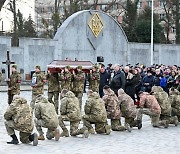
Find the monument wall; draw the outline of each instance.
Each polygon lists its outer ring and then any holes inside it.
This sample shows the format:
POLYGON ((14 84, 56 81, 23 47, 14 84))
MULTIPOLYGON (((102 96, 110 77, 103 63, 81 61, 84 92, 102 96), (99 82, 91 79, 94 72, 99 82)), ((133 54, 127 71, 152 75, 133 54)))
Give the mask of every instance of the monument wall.
MULTIPOLYGON (((54 39, 30 38, 19 38, 19 47, 11 47, 11 37, 0 37, 0 70, 6 70, 3 74, 3 78, 7 78, 7 66, 1 63, 6 60, 6 51, 9 50, 10 52, 10 60, 15 61, 18 66, 18 71, 21 71, 21 73, 23 80, 30 76, 36 65, 40 65, 43 71, 47 71, 47 66, 51 61, 59 59, 59 60, 63 60, 68 57, 73 60, 76 58, 79 60, 89 60, 96 64, 98 56, 103 56, 105 65, 111 63, 128 64, 126 63, 135 64, 138 62, 145 65, 149 66, 151 53, 150 52, 150 44, 146 43, 136 43, 128 42, 127 38, 124 32, 121 27, 113 18, 106 14, 102 12, 90 11, 82 11, 76 13, 68 18, 62 25, 59 29, 54 39)), ((170 65, 174 65, 175 64, 180 66, 180 45, 154 44, 154 63, 170 65)))

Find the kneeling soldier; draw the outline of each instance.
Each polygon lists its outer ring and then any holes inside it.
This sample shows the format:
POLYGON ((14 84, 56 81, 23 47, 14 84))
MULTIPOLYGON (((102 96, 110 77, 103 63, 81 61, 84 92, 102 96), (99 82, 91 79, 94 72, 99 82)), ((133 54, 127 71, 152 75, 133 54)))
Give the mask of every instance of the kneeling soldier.
POLYGON ((103 90, 104 94, 103 98, 102 99, 104 100, 107 113, 107 116, 110 120, 111 118, 111 129, 114 131, 123 131, 127 129, 130 133, 131 131, 130 127, 128 123, 126 123, 125 127, 121 125, 121 112, 118 100, 118 98, 114 92, 114 91, 111 90, 109 86, 104 86, 103 90))
POLYGON ((48 130, 46 134, 47 139, 51 140, 51 139, 55 137, 55 140, 58 141, 60 137, 59 129, 57 129, 58 125, 59 125, 58 116, 55 110, 55 108, 53 104, 49 102, 48 101, 42 94, 41 96, 37 96, 36 100, 35 109, 35 115, 36 119, 35 120, 36 128, 39 134, 38 139, 39 140, 45 140, 44 135, 43 136, 44 132, 42 131, 42 127, 48 128, 48 130))
POLYGON ((64 121, 70 121, 70 134, 71 136, 75 136, 78 135, 83 134, 86 139, 89 135, 88 131, 86 127, 84 127, 80 129, 78 129, 80 121, 81 121, 81 117, 80 108, 79 102, 77 97, 75 97, 74 93, 65 89, 64 89, 61 94, 61 102, 60 111, 61 115, 59 117, 59 124, 63 131, 61 134, 61 136, 65 136, 68 137, 69 135, 67 128, 65 126, 64 121))
POLYGON ((31 107, 27 104, 27 100, 17 95, 14 95, 12 103, 10 105, 6 111, 4 115, 6 129, 8 133, 12 138, 12 140, 11 142, 7 142, 7 144, 18 144, 19 142, 16 135, 14 130, 16 130, 20 132, 20 141, 27 144, 28 143, 33 142, 33 146, 35 146, 38 144, 37 135, 36 133, 32 134, 33 128, 34 128, 33 119, 31 107))
POLYGON ((88 100, 87 100, 84 108, 85 114, 83 117, 83 125, 87 127, 89 132, 92 134, 94 134, 95 133, 93 128, 91 124, 95 124, 95 129, 96 133, 101 134, 105 133, 105 134, 109 135, 111 131, 110 127, 107 123, 107 115, 104 102, 100 97, 98 93, 91 90, 89 90, 87 94, 88 96, 88 100))

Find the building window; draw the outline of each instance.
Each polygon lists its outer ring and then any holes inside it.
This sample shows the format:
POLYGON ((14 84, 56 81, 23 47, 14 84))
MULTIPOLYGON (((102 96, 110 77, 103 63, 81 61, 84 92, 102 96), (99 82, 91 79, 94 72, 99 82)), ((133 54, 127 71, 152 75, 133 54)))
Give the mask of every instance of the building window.
POLYGON ((165 14, 163 13, 161 14, 159 14, 159 18, 161 19, 165 18, 165 14))
POLYGON ((40 13, 45 13, 45 9, 44 8, 40 8, 40 13))
POLYGON ((54 12, 54 7, 48 7, 48 12, 54 12))
MULTIPOLYGON (((148 6, 151 7, 152 7, 152 1, 147 1, 148 6)), ((154 6, 155 6, 155 2, 153 1, 154 2, 154 6)))
POLYGON ((100 5, 100 9, 103 11, 105 11, 107 7, 107 5, 100 5))
POLYGON ((142 8, 142 2, 138 2, 138 3, 137 7, 140 8, 142 8))
POLYGON ((174 27, 172 27, 172 33, 176 33, 176 28, 174 27))
POLYGON ((163 9, 165 2, 164 0, 160 0, 159 3, 159 7, 162 7, 163 9))

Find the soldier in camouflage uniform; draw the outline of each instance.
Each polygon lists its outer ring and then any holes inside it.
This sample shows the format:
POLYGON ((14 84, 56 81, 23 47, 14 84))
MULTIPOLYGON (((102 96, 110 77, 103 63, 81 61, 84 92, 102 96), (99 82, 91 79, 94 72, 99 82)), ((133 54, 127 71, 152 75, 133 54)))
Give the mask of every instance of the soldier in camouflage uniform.
POLYGON ((122 114, 122 115, 125 119, 125 123, 127 123, 131 126, 129 127, 138 127, 138 129, 141 129, 142 125, 141 121, 139 120, 135 120, 137 115, 137 110, 135 104, 134 106, 134 102, 132 98, 124 92, 124 91, 122 88, 118 90, 118 99, 119 101, 122 114))
POLYGON ((56 141, 58 141, 60 137, 59 129, 57 129, 57 128, 59 124, 58 116, 55 110, 55 108, 53 104, 49 102, 48 101, 43 95, 39 95, 36 97, 35 112, 35 120, 36 128, 39 134, 38 139, 39 140, 45 140, 43 133, 44 134, 42 127, 47 128, 48 128, 48 130, 46 134, 47 139, 52 140, 50 139, 55 138, 56 141))
MULTIPOLYGON (((8 79, 9 83, 9 89, 7 90, 10 90, 10 100, 12 100, 14 95, 19 95, 20 94, 20 90, 21 78, 20 73, 17 72, 17 65, 12 65, 11 69, 12 67, 12 73, 10 77, 10 79, 8 79)), ((11 102, 7 102, 10 104, 11 104, 11 102)))
POLYGON ((152 96, 153 94, 156 98, 161 108, 161 113, 160 118, 161 120, 165 120, 170 124, 174 124, 176 127, 178 124, 178 120, 177 116, 173 116, 172 118, 171 114, 172 108, 171 109, 171 104, 169 100, 168 95, 160 86, 153 86, 152 89, 152 96))
POLYGON ((78 66, 77 69, 77 73, 75 74, 74 70, 73 73, 73 88, 72 90, 75 95, 78 99, 79 100, 80 108, 81 110, 82 104, 82 100, 84 88, 85 77, 85 73, 82 72, 82 66, 78 66))
POLYGON ((180 93, 177 89, 171 88, 169 90, 170 97, 169 95, 169 100, 171 104, 172 108, 172 116, 177 116, 178 118, 179 123, 180 121, 180 93))
POLYGON ((107 115, 105 107, 105 104, 103 100, 102 100, 97 92, 92 92, 94 91, 90 90, 87 92, 88 98, 88 100, 87 100, 84 108, 85 114, 82 119, 83 121, 84 127, 85 125, 88 129, 89 133, 94 134, 96 130, 96 133, 100 134, 104 134, 104 133, 108 135, 111 133, 111 128, 107 123, 107 115), (91 124, 95 124, 95 131, 94 130, 91 124))
POLYGON ((7 142, 7 144, 18 144, 19 142, 16 135, 15 134, 15 130, 19 131, 20 133, 20 141, 23 143, 28 143, 33 142, 34 147, 35 146, 38 144, 37 135, 36 133, 35 133, 31 135, 32 132, 34 127, 33 120, 32 111, 30 107, 27 103, 27 100, 18 96, 19 95, 14 95, 12 103, 10 105, 6 111, 4 115, 6 129, 8 133, 12 138, 12 140, 11 142, 7 142))
POLYGON ((71 87, 72 75, 70 71, 70 67, 71 66, 67 65, 64 70, 62 70, 59 76, 59 80, 61 81, 61 90, 65 89, 69 90, 73 89, 71 87))
POLYGON ((46 77, 47 77, 48 83, 48 101, 53 104, 54 104, 56 111, 57 115, 58 114, 59 102, 59 91, 60 93, 59 80, 58 73, 51 73, 49 70, 48 73, 46 77), (53 102, 53 98, 54 96, 54 100, 53 102))
POLYGON ((61 115, 59 117, 59 124, 63 131, 61 134, 61 136, 65 136, 68 137, 69 135, 67 128, 65 126, 64 121, 70 121, 70 134, 71 136, 75 136, 78 135, 83 134, 86 139, 89 135, 88 131, 86 127, 84 127, 80 129, 78 129, 81 119, 81 114, 79 104, 78 98, 76 97, 75 97, 74 93, 65 89, 61 92, 61 102, 60 111, 61 115))
POLYGON ((103 89, 104 95, 102 99, 103 99, 105 103, 105 107, 107 112, 107 116, 110 120, 111 118, 111 129, 114 131, 123 131, 127 129, 130 133, 131 130, 129 124, 127 123, 125 127, 121 125, 121 113, 119 104, 118 99, 118 98, 114 92, 114 91, 111 90, 109 86, 107 86, 107 85, 103 87, 103 89))
POLYGON ((89 90, 93 90, 91 91, 96 92, 98 93, 99 92, 99 88, 100 74, 98 68, 98 66, 96 65, 94 65, 92 70, 90 70, 89 79, 89 90))
POLYGON ((44 92, 44 85, 46 81, 46 79, 45 74, 41 72, 41 69, 39 65, 38 64, 35 68, 35 72, 32 77, 32 85, 31 83, 32 89, 32 100, 30 105, 32 108, 33 111, 34 109, 35 103, 35 99, 37 95, 41 94, 41 96, 44 92))
POLYGON ((158 103, 156 98, 155 97, 155 96, 148 94, 150 93, 140 91, 139 93, 140 101, 139 105, 140 109, 138 109, 138 113, 137 120, 141 120, 142 122, 142 114, 145 114, 150 116, 151 118, 151 123, 153 127, 157 127, 164 126, 164 128, 167 128, 168 126, 168 124, 166 120, 164 120, 160 121, 161 108, 160 107, 159 103, 158 103))

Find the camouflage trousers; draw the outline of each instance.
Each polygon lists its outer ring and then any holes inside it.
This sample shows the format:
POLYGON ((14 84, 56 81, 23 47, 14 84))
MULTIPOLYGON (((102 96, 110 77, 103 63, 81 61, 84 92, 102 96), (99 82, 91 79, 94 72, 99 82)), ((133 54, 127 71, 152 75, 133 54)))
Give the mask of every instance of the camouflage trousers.
POLYGON ((80 122, 81 121, 70 121, 70 119, 66 116, 62 115, 64 116, 59 116, 58 118, 59 120, 59 124, 63 131, 67 130, 66 125, 65 127, 64 121, 69 121, 70 123, 70 135, 73 136, 79 135, 84 133, 84 131, 81 127, 81 129, 78 129, 80 122))
POLYGON ((54 132, 56 128, 51 128, 47 127, 46 123, 42 120, 41 119, 39 120, 35 119, 34 122, 35 120, 35 125, 37 130, 39 134, 39 135, 43 135, 44 133, 42 129, 42 127, 47 128, 48 128, 46 135, 47 139, 49 139, 49 140, 53 138, 54 138, 54 132))
POLYGON ((151 123, 153 127, 165 126, 164 125, 166 124, 166 120, 164 120, 160 121, 160 114, 155 113, 151 111, 151 110, 147 108, 142 108, 144 109, 138 109, 137 120, 138 120, 142 121, 142 115, 144 114, 149 115, 151 119, 151 123))
POLYGON ((95 119, 90 116, 86 115, 85 114, 82 118, 83 122, 83 125, 87 127, 88 129, 89 130, 93 128, 92 125, 93 124, 95 124, 95 130, 97 134, 101 134, 106 133, 105 125, 106 126, 107 125, 107 121, 105 122, 99 122, 95 119))
POLYGON ((179 123, 180 121, 180 111, 175 108, 172 108, 172 114, 171 112, 172 116, 177 116, 178 118, 179 123))
POLYGON ((122 127, 121 120, 122 119, 111 119, 111 129, 114 131, 125 131, 126 129, 123 125, 122 127))
POLYGON ((53 104, 54 104, 56 112, 58 115, 59 103, 59 92, 48 92, 48 101, 53 104), (53 102, 53 98, 54 96, 54 100, 53 102))
POLYGON ((35 105, 35 100, 36 96, 40 95, 38 94, 33 94, 32 92, 32 99, 30 103, 30 105, 32 109, 32 111, 34 111, 35 105))
POLYGON ((131 126, 129 127, 136 127, 137 125, 137 120, 136 120, 132 117, 125 117, 125 123, 127 123, 131 126))
POLYGON ((82 102, 83 92, 74 92, 75 96, 77 97, 79 101, 80 109, 82 108, 82 102))
MULTIPOLYGON (((9 121, 5 121, 5 125, 8 135, 10 135, 10 136, 14 134, 15 134, 15 130, 19 130, 15 127, 14 123, 15 122, 11 120, 9 121)), ((28 133, 24 132, 20 132, 22 131, 19 132, 20 140, 22 143, 29 143, 33 141, 30 141, 29 137, 31 136, 31 132, 26 132, 28 133)))
POLYGON ((176 120, 178 117, 177 116, 163 115, 161 113, 160 118, 160 120, 165 120, 169 123, 167 124, 176 124, 176 120))
POLYGON ((10 94, 9 98, 10 96, 10 100, 8 99, 8 103, 9 104, 11 104, 12 100, 13 100, 14 95, 17 95, 15 94, 10 94), (11 101, 10 103, 9 101, 10 101, 11 101))

